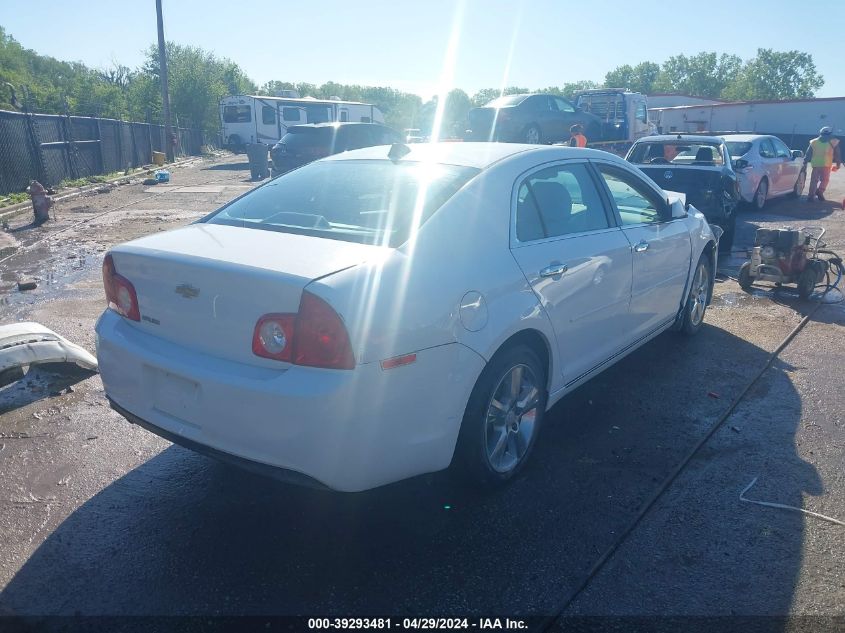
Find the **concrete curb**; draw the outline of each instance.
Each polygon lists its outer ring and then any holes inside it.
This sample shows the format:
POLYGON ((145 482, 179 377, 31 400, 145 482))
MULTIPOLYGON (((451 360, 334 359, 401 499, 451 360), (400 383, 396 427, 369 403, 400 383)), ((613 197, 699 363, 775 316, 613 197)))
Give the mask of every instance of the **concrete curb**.
MULTIPOLYGON (((153 165, 144 165, 134 174, 118 176, 101 182, 94 183, 73 189, 69 189, 62 193, 57 193, 52 197, 55 203, 76 197, 86 192, 91 191, 101 186, 129 178, 137 177, 138 173, 143 170, 157 169, 160 167, 153 165)), ((6 220, 33 209, 30 200, 5 207, 0 208, 0 221, 6 220)), ((163 166, 164 168, 179 167, 186 163, 203 158, 202 156, 191 156, 163 166)))

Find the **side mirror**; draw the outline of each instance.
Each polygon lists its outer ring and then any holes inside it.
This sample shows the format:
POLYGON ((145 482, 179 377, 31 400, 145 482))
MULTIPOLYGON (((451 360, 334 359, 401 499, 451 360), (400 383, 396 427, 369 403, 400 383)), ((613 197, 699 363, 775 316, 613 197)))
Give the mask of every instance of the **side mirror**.
POLYGON ((749 167, 749 162, 744 159, 739 159, 734 161, 732 165, 734 170, 738 171, 749 167))
POLYGON ((792 158, 793 160, 803 158, 804 155, 803 151, 799 150, 792 150, 791 152, 792 158))

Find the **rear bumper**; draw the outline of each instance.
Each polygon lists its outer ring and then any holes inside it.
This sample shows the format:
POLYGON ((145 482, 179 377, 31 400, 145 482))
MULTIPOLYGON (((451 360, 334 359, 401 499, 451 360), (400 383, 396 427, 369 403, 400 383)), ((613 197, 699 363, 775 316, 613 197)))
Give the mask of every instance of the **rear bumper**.
POLYGON ((320 489, 327 489, 320 482, 301 473, 242 458, 232 454, 212 448, 206 445, 190 440, 140 418, 114 402, 111 398, 107 398, 111 407, 128 421, 149 431, 167 440, 196 452, 259 474, 288 483, 320 489))
POLYGON ((309 480, 338 491, 360 491, 449 466, 469 393, 485 361, 465 346, 455 343, 417 352, 416 363, 384 372, 378 363, 361 364, 349 371, 292 366, 278 369, 248 365, 189 350, 140 330, 113 312, 106 310, 97 323, 97 353, 106 394, 116 410, 134 422, 170 440, 229 461, 236 461, 262 471, 280 469, 297 474, 275 473, 276 477, 308 484, 309 480))

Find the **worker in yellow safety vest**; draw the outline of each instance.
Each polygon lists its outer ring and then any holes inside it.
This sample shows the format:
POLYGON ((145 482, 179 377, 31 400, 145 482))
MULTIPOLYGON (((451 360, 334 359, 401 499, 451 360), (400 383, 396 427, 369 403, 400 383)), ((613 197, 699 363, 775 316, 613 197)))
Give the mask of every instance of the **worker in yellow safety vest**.
POLYGON ((812 168, 807 202, 814 202, 816 198, 821 201, 825 201, 824 192, 829 182, 831 170, 835 162, 837 170, 841 165, 841 152, 838 139, 832 138, 832 128, 825 126, 819 132, 819 136, 811 140, 804 159, 804 167, 809 162, 812 168))
POLYGON ((569 146, 574 147, 586 147, 587 142, 587 138, 583 133, 583 127, 579 124, 575 124, 570 127, 570 131, 571 137, 569 142, 569 146))

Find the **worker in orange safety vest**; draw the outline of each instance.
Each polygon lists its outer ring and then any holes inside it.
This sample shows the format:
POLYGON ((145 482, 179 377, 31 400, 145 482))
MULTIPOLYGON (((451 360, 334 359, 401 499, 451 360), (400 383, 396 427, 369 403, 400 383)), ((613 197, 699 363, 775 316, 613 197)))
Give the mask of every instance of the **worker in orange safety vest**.
POLYGON ((841 152, 838 139, 832 138, 832 127, 824 126, 819 132, 819 136, 811 140, 804 159, 804 166, 810 164, 812 169, 808 193, 807 202, 814 202, 816 198, 821 201, 825 201, 824 193, 829 182, 831 170, 835 162, 837 170, 841 165, 841 152))
POLYGON ((569 142, 569 146, 574 147, 586 147, 587 142, 587 138, 583 133, 583 127, 579 124, 575 124, 570 127, 570 131, 571 137, 569 142))

